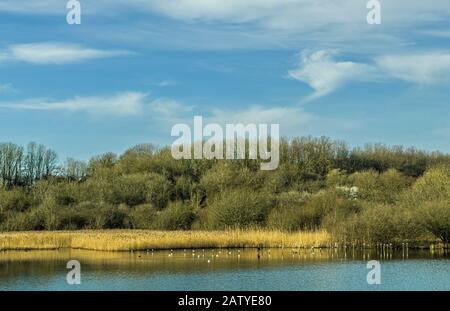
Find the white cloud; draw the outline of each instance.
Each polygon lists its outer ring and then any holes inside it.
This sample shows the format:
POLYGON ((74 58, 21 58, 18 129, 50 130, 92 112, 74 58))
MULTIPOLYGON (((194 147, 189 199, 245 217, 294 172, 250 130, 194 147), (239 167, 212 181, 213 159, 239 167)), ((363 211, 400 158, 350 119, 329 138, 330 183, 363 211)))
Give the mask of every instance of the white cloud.
POLYGON ((266 107, 255 105, 244 109, 238 110, 216 109, 212 109, 208 118, 208 122, 215 122, 220 124, 233 123, 240 123, 247 124, 252 123, 257 124, 264 123, 269 124, 276 123, 288 127, 301 124, 312 121, 313 116, 305 112, 301 108, 295 107, 284 107, 280 106, 270 107, 266 107))
POLYGON ((204 122, 213 123, 217 123, 223 126, 228 123, 235 124, 239 123, 246 124, 252 123, 257 124, 280 124, 280 134, 283 136, 302 136, 311 135, 320 136, 324 135, 329 136, 334 136, 348 131, 352 131, 360 127, 360 122, 353 120, 332 118, 319 116, 309 112, 298 106, 276 106, 268 107, 256 105, 235 110, 229 109, 215 109, 206 114, 204 122))
MULTIPOLYGON (((365 22, 367 11, 366 6, 367 0, 360 3, 350 0, 245 0, 154 0, 150 1, 142 0, 116 0, 117 3, 125 4, 130 7, 144 9, 180 20, 234 23, 258 22, 264 27, 274 29, 301 29, 306 30, 327 25, 340 24, 354 24, 365 22)), ((450 14, 450 8, 447 0, 433 0, 429 1, 415 0, 387 0, 382 3, 384 22, 398 25, 415 22, 443 20, 450 14)))
POLYGON ((214 123, 218 124, 224 128, 226 124, 280 124, 281 135, 287 136, 304 135, 318 135, 335 134, 340 131, 354 130, 361 125, 353 120, 342 120, 317 116, 306 111, 302 107, 282 106, 275 106, 269 107, 258 105, 243 107, 241 109, 221 108, 214 108, 196 109, 192 106, 187 106, 175 100, 166 98, 153 101, 150 108, 153 120, 159 127, 167 132, 176 124, 184 123, 192 126, 194 116, 203 116, 203 124, 214 123))
MULTIPOLYGON (((405 43, 411 43, 411 29, 419 30, 425 26, 429 29, 434 25, 445 23, 450 18, 450 7, 447 0, 382 0, 382 25, 376 28, 366 24, 366 1, 344 0, 198 0, 97 0, 95 1, 82 1, 82 13, 88 15, 93 14, 107 16, 139 12, 139 16, 130 23, 117 20, 104 26, 98 24, 94 26, 86 25, 81 30, 86 36, 102 38, 105 36, 122 41, 136 40, 141 46, 171 48, 224 49, 231 48, 257 49, 264 48, 298 48, 312 42, 321 44, 320 49, 328 48, 330 42, 341 48, 356 49, 372 52, 376 49, 386 48, 387 42, 391 51, 395 48, 403 48, 405 43), (147 17, 143 15, 159 15, 167 19, 147 17), (159 30, 155 32, 155 24, 159 30), (182 24, 171 22, 178 21, 182 24)), ((41 14, 63 15, 67 12, 64 0, 46 0, 32 1, 0 0, 0 11, 34 15, 41 14)))
POLYGON ((421 85, 429 85, 443 83, 450 81, 450 53, 442 52, 430 52, 432 53, 392 55, 380 56, 376 61, 379 68, 387 74, 399 79, 421 85))
POLYGON ((169 98, 159 98, 152 101, 149 105, 149 109, 151 110, 153 118, 164 123, 168 123, 173 124, 182 122, 186 117, 192 115, 192 112, 195 106, 189 106, 182 103, 176 100, 169 98))
POLYGON ((99 50, 90 48, 75 44, 52 42, 42 42, 38 43, 22 44, 9 45, 6 50, 0 53, 0 61, 10 60, 21 61, 37 64, 61 64, 78 62, 90 59, 102 58, 118 56, 129 54, 129 52, 123 51, 115 51, 99 50))
POLYGON ((238 109, 205 107, 201 108, 191 105, 187 105, 174 99, 166 98, 148 99, 148 94, 137 92, 124 92, 115 95, 107 96, 77 97, 61 101, 51 101, 34 99, 16 102, 0 102, 0 109, 9 109, 39 111, 52 111, 83 112, 98 116, 135 116, 144 115, 148 117, 154 131, 155 127, 163 133, 169 133, 171 127, 178 123, 191 124, 195 115, 203 115, 205 123, 217 123, 221 125, 242 123, 247 124, 251 123, 258 124, 280 124, 281 135, 324 135, 335 134, 340 131, 354 130, 361 125, 353 120, 344 120, 320 117, 306 111, 302 107, 284 106, 275 106, 269 107, 258 105, 249 106, 238 109))
POLYGON ((100 115, 100 114, 124 116, 137 115, 143 112, 146 104, 145 98, 148 94, 136 92, 124 92, 112 96, 100 97, 102 96, 84 97, 74 97, 74 98, 61 101, 51 101, 34 99, 18 102, 0 102, 0 108, 23 110, 59 111, 80 112, 86 112, 100 115))
POLYGON ((365 81, 371 79, 374 74, 374 70, 371 66, 361 63, 357 63, 349 61, 336 61, 331 57, 337 52, 333 51, 322 50, 312 53, 303 53, 300 57, 300 62, 297 69, 289 71, 289 76, 295 79, 304 82, 316 91, 305 100, 312 100, 327 95, 352 81, 365 81))
POLYGON ((173 86, 178 84, 178 82, 173 80, 164 80, 157 83, 157 86, 162 87, 173 86))

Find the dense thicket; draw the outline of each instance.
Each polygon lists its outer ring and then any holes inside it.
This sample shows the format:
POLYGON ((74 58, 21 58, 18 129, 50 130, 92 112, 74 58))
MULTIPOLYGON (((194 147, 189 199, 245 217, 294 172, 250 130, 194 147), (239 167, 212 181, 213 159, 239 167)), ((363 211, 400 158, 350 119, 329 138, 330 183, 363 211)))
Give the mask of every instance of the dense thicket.
POLYGON ((282 141, 280 147, 280 167, 273 171, 260 171, 258 160, 174 160, 168 148, 157 149, 149 145, 137 145, 119 156, 109 153, 92 158, 88 163, 71 159, 58 166, 56 152, 31 142, 26 149, 13 144, 0 144, 0 229, 4 231, 23 230, 42 230, 132 228, 173 230, 263 227, 284 230, 311 230, 325 228, 341 241, 356 242, 393 242, 416 241, 434 236, 448 243, 450 238, 450 155, 382 145, 368 145, 362 148, 348 148, 345 143, 324 138, 303 137, 282 141))

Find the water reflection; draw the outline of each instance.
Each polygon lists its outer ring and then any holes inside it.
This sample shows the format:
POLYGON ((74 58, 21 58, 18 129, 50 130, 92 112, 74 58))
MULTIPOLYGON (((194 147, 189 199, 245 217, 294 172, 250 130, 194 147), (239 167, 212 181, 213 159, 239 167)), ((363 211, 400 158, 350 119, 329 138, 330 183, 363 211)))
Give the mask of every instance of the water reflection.
MULTIPOLYGON (((375 259, 385 263, 392 262, 405 262, 424 265, 424 267, 442 275, 444 288, 449 276, 448 252, 441 250, 381 249, 366 249, 349 248, 345 249, 265 249, 259 251, 255 249, 207 249, 139 252, 104 252, 80 250, 42 251, 12 251, 0 252, 0 289, 39 289, 40 284, 51 284, 56 290, 65 286, 66 263, 73 258, 81 263, 83 272, 97 287, 88 289, 112 289, 106 285, 106 279, 120 282, 126 279, 128 288, 133 280, 142 280, 144 288, 136 289, 159 289, 157 282, 165 289, 190 289, 189 284, 183 287, 175 282, 185 281, 190 275, 194 279, 204 282, 205 289, 214 289, 204 280, 209 279, 210 283, 223 277, 225 283, 231 277, 241 278, 245 275, 249 276, 248 284, 243 283, 239 285, 244 289, 252 289, 263 281, 267 281, 265 276, 273 275, 274 282, 279 277, 279 286, 268 284, 266 289, 286 289, 289 283, 282 280, 298 273, 298 278, 315 280, 316 287, 311 288, 312 280, 306 289, 323 289, 333 283, 322 284, 327 277, 358 278, 357 288, 363 286, 364 276, 367 273, 364 262, 375 259), (444 265, 439 265, 434 268, 436 261, 442 261, 444 265), (350 262, 357 270, 350 270, 350 262), (153 282, 150 287, 148 280, 153 282), (444 272, 441 267, 447 267, 444 272), (174 279, 174 275, 181 279, 174 279), (167 283, 170 278, 172 283, 167 283)), ((293 284, 289 289, 297 289, 298 284, 293 284)), ((338 288, 342 285, 336 284, 331 289, 338 288)), ((342 284, 344 290, 349 284, 342 284)), ((230 282, 229 286, 238 286, 230 282)))

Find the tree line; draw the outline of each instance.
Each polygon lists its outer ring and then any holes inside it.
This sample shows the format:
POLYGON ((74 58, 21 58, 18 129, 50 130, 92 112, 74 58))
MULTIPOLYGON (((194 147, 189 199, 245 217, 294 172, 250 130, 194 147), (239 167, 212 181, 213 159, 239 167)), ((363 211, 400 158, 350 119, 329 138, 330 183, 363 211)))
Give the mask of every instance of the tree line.
POLYGON ((33 142, 25 148, 12 144, 0 144, 0 231, 132 228, 168 230, 213 230, 255 227, 289 231, 327 229, 337 240, 355 243, 440 239, 448 241, 450 234, 450 154, 431 152, 397 146, 392 147, 381 144, 371 144, 350 149, 345 142, 332 140, 325 137, 298 137, 280 140, 280 167, 273 171, 260 171, 259 160, 173 160, 169 147, 157 148, 149 144, 136 145, 120 155, 109 153, 96 156, 87 162, 69 159, 60 164, 55 152, 33 142))
POLYGON ((51 149, 47 149, 44 145, 31 142, 25 148, 12 143, 4 143, 0 144, 0 182, 5 187, 11 188, 17 186, 32 186, 35 181, 38 180, 48 178, 56 175, 58 167, 58 157, 56 152, 51 149))

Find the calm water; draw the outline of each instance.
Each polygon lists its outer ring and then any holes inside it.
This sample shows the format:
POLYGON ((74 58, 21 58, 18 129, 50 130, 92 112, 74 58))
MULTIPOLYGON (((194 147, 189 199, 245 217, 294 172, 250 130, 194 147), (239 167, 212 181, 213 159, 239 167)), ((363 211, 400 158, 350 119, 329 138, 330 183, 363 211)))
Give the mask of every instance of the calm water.
POLYGON ((226 250, 190 250, 150 252, 130 252, 116 253, 67 250, 63 251, 0 252, 0 290, 236 290, 240 291, 251 290, 450 290, 450 256, 447 252, 433 253, 427 250, 421 251, 397 251, 381 254, 373 251, 339 250, 266 250, 260 253, 259 260, 257 250, 226 250), (73 259, 81 262, 81 285, 67 285, 66 280, 67 269, 66 263, 73 259), (381 285, 368 285, 366 279, 369 270, 366 266, 368 260, 379 260, 381 264, 381 285))

